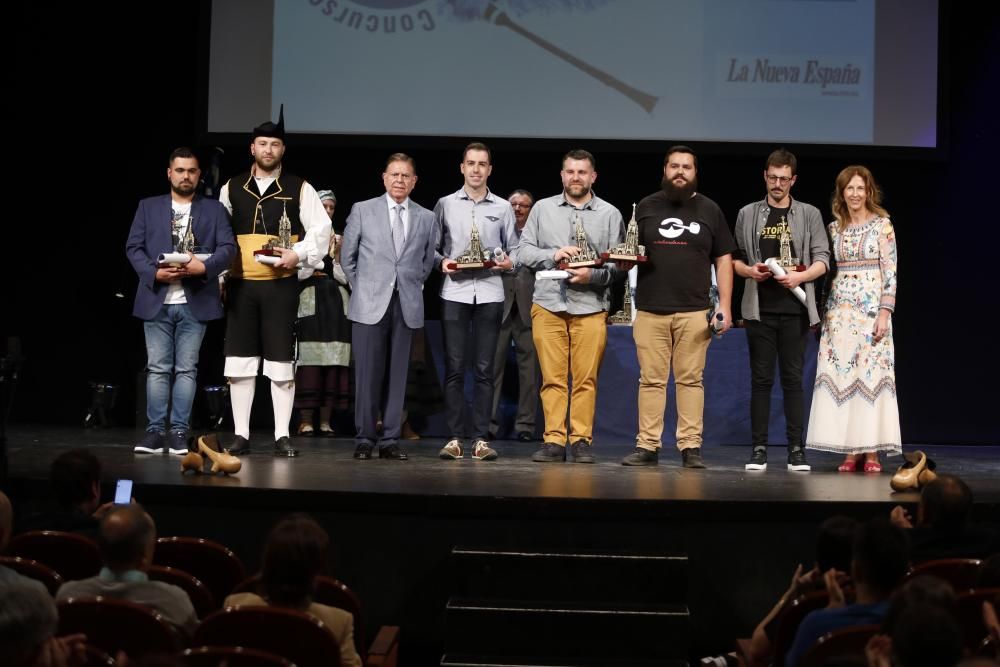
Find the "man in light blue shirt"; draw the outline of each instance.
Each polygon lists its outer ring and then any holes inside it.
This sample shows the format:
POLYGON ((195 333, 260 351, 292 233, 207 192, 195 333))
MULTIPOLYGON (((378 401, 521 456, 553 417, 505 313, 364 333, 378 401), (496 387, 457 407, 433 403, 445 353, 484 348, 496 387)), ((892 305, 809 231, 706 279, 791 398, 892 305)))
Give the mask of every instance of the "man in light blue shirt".
POLYGON ((441 459, 452 460, 463 458, 464 438, 472 435, 472 457, 477 460, 495 460, 498 454, 488 443, 493 403, 494 358, 503 314, 504 291, 500 272, 513 269, 513 261, 506 255, 516 243, 517 235, 513 211, 508 201, 490 192, 487 182, 492 170, 492 154, 485 144, 474 142, 465 148, 460 169, 464 179, 464 186, 456 192, 441 198, 434 209, 439 231, 439 240, 435 260, 443 275, 442 290, 442 320, 446 365, 445 392, 450 439, 440 452, 441 459), (473 349, 474 390, 471 408, 471 432, 464 392, 466 339, 471 325, 474 342, 473 349), (497 264, 489 268, 458 269, 454 259, 474 248, 480 257, 487 252, 497 264), (473 230, 478 238, 479 248, 475 249, 473 230))

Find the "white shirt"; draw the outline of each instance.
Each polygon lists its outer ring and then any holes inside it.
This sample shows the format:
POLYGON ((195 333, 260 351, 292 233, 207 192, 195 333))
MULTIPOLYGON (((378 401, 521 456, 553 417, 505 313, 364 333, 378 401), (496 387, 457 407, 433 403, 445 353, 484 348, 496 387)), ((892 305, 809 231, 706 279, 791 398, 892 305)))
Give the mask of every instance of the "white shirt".
MULTIPOLYGON (((182 203, 172 200, 172 221, 171 238, 175 251, 179 243, 185 236, 191 223, 191 202, 182 203)), ((186 304, 186 296, 180 281, 169 283, 164 301, 164 305, 186 304)))

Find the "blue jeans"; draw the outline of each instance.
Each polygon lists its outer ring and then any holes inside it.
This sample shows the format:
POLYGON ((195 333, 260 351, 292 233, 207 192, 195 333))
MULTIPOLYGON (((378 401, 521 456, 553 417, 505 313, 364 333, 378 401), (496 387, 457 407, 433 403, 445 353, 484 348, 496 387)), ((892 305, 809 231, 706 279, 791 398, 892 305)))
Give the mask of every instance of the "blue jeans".
POLYGON ((190 416, 197 385, 197 367, 201 345, 207 326, 195 318, 186 304, 163 305, 155 319, 143 322, 147 353, 147 379, 146 383, 148 432, 163 432, 169 402, 171 406, 169 429, 173 431, 186 431, 189 427, 190 416), (171 375, 173 375, 173 386, 171 391, 171 375))

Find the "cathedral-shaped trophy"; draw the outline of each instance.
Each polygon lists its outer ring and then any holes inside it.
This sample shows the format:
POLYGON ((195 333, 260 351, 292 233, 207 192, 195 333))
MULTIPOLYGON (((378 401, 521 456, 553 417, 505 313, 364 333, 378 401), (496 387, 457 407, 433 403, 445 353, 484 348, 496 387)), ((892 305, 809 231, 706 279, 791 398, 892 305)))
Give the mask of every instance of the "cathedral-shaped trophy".
POLYGON ((559 269, 593 267, 600 266, 603 262, 600 255, 595 251, 588 241, 581 217, 578 211, 575 212, 574 231, 574 245, 580 249, 580 253, 563 260, 559 264, 559 269))
POLYGON ((633 319, 632 287, 628 276, 627 275, 624 282, 624 296, 622 308, 608 317, 608 323, 616 325, 633 325, 633 319))
POLYGON ((787 224, 784 224, 782 233, 780 237, 780 241, 779 256, 777 260, 778 265, 785 269, 786 272, 793 271, 802 271, 807 268, 800 262, 799 258, 792 256, 791 243, 791 236, 787 224))
MULTIPOLYGON (((639 244, 638 229, 637 221, 635 216, 636 204, 633 202, 633 207, 632 216, 626 228, 624 242, 612 248, 607 252, 601 253, 601 257, 604 261, 638 263, 647 262, 647 257, 645 254, 645 246, 639 244)), ((628 297, 628 289, 626 294, 628 297)))
POLYGON ((292 245, 291 232, 291 221, 287 214, 287 202, 283 206, 283 211, 278 223, 278 232, 276 237, 269 240, 261 249, 254 251, 254 255, 269 256, 275 256, 280 253, 275 252, 275 248, 287 249, 291 249, 292 245))
POLYGON ((473 209, 470 239, 468 247, 464 252, 448 264, 448 268, 455 270, 464 270, 490 268, 495 266, 496 262, 493 258, 493 251, 485 250, 482 246, 478 229, 475 220, 475 212, 473 209))

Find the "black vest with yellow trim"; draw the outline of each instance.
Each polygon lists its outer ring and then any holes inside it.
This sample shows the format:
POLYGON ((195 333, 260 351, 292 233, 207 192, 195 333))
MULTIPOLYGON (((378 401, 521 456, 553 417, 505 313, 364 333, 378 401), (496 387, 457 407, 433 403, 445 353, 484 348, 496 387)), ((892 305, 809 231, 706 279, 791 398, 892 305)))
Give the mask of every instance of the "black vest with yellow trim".
POLYGON ((296 274, 295 270, 279 269, 255 261, 253 252, 260 249, 270 240, 277 239, 279 221, 285 211, 291 222, 291 239, 293 243, 303 238, 306 232, 300 218, 300 197, 304 180, 292 174, 281 173, 261 196, 251 171, 229 179, 228 192, 232 210, 232 226, 238 245, 238 252, 231 270, 232 276, 253 280, 272 280, 296 274))

